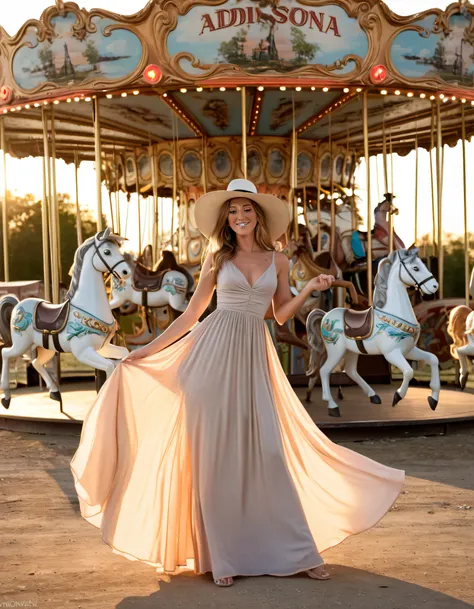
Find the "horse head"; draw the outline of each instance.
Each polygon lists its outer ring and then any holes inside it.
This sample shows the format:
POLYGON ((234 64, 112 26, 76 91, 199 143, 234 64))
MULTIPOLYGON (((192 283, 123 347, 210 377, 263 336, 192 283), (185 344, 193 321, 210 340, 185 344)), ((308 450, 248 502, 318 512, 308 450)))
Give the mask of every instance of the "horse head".
POLYGON ((119 235, 113 233, 109 227, 104 230, 97 233, 94 238, 94 244, 95 251, 92 260, 93 267, 98 271, 104 273, 110 273, 119 280, 126 279, 131 276, 131 269, 120 249, 125 239, 119 235))

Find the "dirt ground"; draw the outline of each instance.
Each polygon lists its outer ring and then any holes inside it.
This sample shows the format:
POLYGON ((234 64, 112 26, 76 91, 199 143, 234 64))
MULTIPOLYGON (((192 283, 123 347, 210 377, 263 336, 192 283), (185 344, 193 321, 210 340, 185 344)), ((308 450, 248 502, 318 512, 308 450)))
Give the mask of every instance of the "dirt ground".
POLYGON ((326 609, 459 609, 474 605, 474 436, 468 433, 450 436, 346 443, 348 447, 386 464, 407 470, 408 478, 405 490, 388 515, 371 531, 351 538, 325 554, 332 580, 325 582, 314 581, 303 574, 285 578, 269 577, 237 578, 232 588, 218 589, 209 577, 183 573, 164 581, 159 580, 153 568, 116 556, 101 540, 100 532, 81 518, 69 466, 79 438, 0 432, 0 607, 73 607, 77 609, 144 608, 176 609, 181 608, 312 609, 320 607, 326 609))

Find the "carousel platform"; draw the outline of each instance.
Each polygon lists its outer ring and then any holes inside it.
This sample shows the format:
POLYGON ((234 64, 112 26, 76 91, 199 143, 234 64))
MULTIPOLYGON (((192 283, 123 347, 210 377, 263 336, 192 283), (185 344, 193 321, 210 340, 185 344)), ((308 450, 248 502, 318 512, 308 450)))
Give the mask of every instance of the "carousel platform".
MULTIPOLYGON (((394 382, 390 385, 373 386, 382 399, 382 405, 372 405, 355 386, 343 387, 344 399, 339 401, 342 417, 337 419, 328 416, 326 407, 321 398, 320 387, 315 388, 311 403, 305 403, 306 387, 296 387, 295 391, 312 418, 324 433, 333 440, 356 440, 419 435, 440 435, 474 427, 474 386, 463 392, 449 386, 443 387, 438 408, 434 412, 428 407, 427 398, 430 391, 428 387, 411 387, 406 398, 395 407, 391 406, 393 394, 399 384, 394 382)), ((60 413, 59 404, 51 400, 48 393, 33 387, 20 388, 14 391, 10 409, 5 411, 0 405, 0 429, 30 433, 80 435, 83 421, 96 396, 94 383, 90 382, 63 383, 62 389, 64 413, 60 413)))

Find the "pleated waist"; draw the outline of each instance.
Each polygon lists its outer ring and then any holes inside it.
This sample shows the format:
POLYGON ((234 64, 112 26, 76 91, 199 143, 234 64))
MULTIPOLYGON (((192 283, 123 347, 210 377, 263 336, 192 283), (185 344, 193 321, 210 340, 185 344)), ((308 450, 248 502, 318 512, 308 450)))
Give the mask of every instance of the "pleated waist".
POLYGON ((217 305, 216 310, 221 311, 227 311, 241 314, 241 315, 254 317, 263 321, 265 313, 261 314, 263 312, 254 310, 251 306, 240 306, 234 305, 234 306, 222 303, 217 305))

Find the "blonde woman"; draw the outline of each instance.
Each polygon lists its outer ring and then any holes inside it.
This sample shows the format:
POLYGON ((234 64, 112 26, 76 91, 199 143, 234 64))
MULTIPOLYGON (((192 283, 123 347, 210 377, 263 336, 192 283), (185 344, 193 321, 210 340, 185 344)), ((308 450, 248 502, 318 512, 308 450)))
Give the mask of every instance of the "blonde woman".
POLYGON ((329 579, 321 553, 352 535, 366 530, 378 522, 397 498, 404 480, 404 472, 389 468, 331 442, 314 424, 290 386, 278 359, 263 317, 272 303, 275 320, 281 325, 293 316, 312 291, 330 288, 333 276, 315 277, 297 297, 291 297, 286 256, 275 252, 274 244, 290 223, 286 204, 270 194, 258 194, 254 184, 242 179, 231 181, 227 190, 208 193, 197 201, 195 211, 197 225, 210 242, 198 287, 186 311, 156 340, 126 357, 103 388, 85 420, 80 443, 71 465, 83 517, 103 531, 103 540, 122 556, 152 565, 159 571, 174 572, 181 568, 192 568, 197 573, 212 572, 216 585, 231 586, 234 576, 287 575, 303 572, 316 579, 329 579), (217 310, 201 323, 197 323, 217 288, 217 310))

